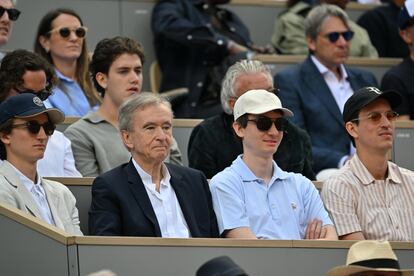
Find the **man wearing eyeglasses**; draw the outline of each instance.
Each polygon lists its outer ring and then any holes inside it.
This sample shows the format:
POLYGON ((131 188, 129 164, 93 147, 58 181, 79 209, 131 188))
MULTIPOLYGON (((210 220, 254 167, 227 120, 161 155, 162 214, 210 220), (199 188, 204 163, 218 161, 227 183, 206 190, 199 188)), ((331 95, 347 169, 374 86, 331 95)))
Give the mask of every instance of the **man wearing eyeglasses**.
POLYGON ((392 146, 394 133, 394 122, 399 115, 392 110, 402 103, 401 95, 394 91, 381 91, 375 87, 365 87, 356 92, 349 98, 344 107, 343 120, 347 132, 356 147, 356 153, 339 172, 324 183, 321 195, 328 211, 329 211, 341 239, 358 240, 367 239, 401 241, 414 240, 414 172, 399 167, 388 160, 388 153, 392 146))
POLYGON ((41 99, 32 93, 25 93, 10 97, 0 105, 0 158, 5 161, 0 165, 0 203, 9 205, 24 211, 71 234, 82 235, 79 226, 78 210, 75 205, 76 201, 69 189, 60 183, 43 179, 37 170, 37 161, 43 158, 49 138, 53 134, 56 124, 64 121, 64 114, 58 109, 46 109, 41 99))
MULTIPOLYGON (((0 103, 9 97, 23 93, 31 93, 36 94, 42 101, 46 100, 51 93, 51 91, 56 82, 56 76, 54 70, 46 60, 37 54, 24 50, 16 50, 7 54, 3 59, 0 66, 0 103)), ((49 140, 48 145, 43 158, 37 162, 37 168, 39 173, 43 176, 68 177, 82 177, 76 168, 70 140, 64 136, 62 132, 56 130, 49 140)))
POLYGON ((294 115, 289 109, 283 108, 279 99, 276 95, 265 90, 249 90, 237 99, 234 108, 234 119, 233 128, 237 136, 242 140, 243 148, 243 154, 238 156, 232 165, 212 178, 210 185, 213 201, 213 205, 217 218, 220 233, 222 237, 232 238, 271 239, 337 239, 335 229, 312 182, 299 174, 282 171, 273 159, 273 155, 277 150, 283 138, 286 122, 285 116, 290 117, 294 115))
MULTIPOLYGON (((209 118, 205 120, 193 129, 189 140, 188 149, 189 166, 202 171, 209 179, 230 165, 237 156, 242 153, 243 149, 241 141, 235 136, 232 128, 233 120, 233 110, 236 99, 249 90, 256 89, 263 89, 273 93, 277 93, 271 73, 265 64, 257 60, 242 60, 229 67, 224 77, 221 90, 221 104, 224 111, 220 114, 209 118)), ((315 175, 312 169, 312 156, 310 139, 306 132, 293 124, 292 122, 288 122, 284 134, 284 138, 277 151, 274 155, 274 159, 277 163, 279 167, 286 171, 299 173, 314 181, 315 175)))
POLYGON ((377 82, 372 73, 353 68, 348 68, 344 64, 348 57, 350 44, 353 36, 348 24, 348 18, 345 12, 337 6, 324 4, 316 7, 309 13, 305 21, 305 28, 307 43, 310 53, 307 59, 302 63, 286 69, 275 76, 275 80, 280 90, 279 94, 284 105, 292 110, 295 114, 292 121, 307 131, 311 138, 313 157, 313 168, 316 174, 324 169, 341 167, 353 153, 350 141, 343 127, 341 116, 345 101, 358 89, 367 86, 376 86, 377 82))
MULTIPOLYGON (((19 10, 15 9, 12 1, 10 0, 0 0, 0 47, 4 46, 8 41, 12 32, 13 22, 17 20, 21 12, 19 10)), ((0 62, 3 57, 4 57, 4 53, 0 52, 0 62)))

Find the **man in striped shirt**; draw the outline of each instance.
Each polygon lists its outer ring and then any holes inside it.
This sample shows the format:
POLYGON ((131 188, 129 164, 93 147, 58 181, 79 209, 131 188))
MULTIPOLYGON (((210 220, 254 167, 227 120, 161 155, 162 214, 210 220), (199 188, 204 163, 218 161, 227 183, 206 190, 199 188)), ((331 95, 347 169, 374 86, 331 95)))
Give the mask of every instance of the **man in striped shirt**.
POLYGON ((401 103, 401 97, 397 92, 391 91, 383 92, 374 87, 365 87, 358 91, 349 98, 344 107, 343 117, 346 129, 356 148, 356 153, 338 173, 325 182, 322 192, 322 199, 334 222, 340 239, 360 240, 365 239, 396 240, 414 240, 414 172, 399 167, 395 164, 388 161, 387 154, 393 144, 394 122, 398 115, 393 109, 401 103))

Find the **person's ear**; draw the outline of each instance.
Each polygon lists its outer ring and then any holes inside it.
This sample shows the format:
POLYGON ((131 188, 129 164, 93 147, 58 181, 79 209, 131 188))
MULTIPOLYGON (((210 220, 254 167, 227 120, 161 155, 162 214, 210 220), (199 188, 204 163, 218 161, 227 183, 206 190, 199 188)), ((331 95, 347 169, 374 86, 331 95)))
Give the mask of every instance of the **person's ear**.
POLYGON ((0 133, 0 138, 1 142, 5 145, 9 145, 10 143, 10 134, 0 133))
POLYGON ((316 39, 314 39, 310 37, 306 37, 306 41, 308 48, 309 49, 313 51, 313 52, 316 51, 316 39))
POLYGON ((408 30, 400 30, 399 34, 400 34, 401 37, 406 44, 411 45, 413 44, 413 42, 412 38, 407 31, 408 30))
POLYGON ((228 101, 229 106, 233 111, 234 109, 234 108, 236 100, 235 98, 231 97, 228 101))
POLYGON ((49 38, 46 36, 40 36, 38 39, 40 44, 44 50, 48 53, 49 53, 50 49, 50 38, 49 38))
POLYGON ((345 127, 349 135, 353 137, 354 139, 358 138, 359 134, 358 125, 356 123, 348 122, 345 125, 345 127))
POLYGON ((105 90, 106 90, 107 86, 107 79, 108 81, 107 75, 101 72, 97 72, 95 77, 98 84, 105 90))
POLYGON ((125 130, 121 130, 121 138, 124 144, 128 149, 130 152, 133 148, 133 144, 130 133, 128 132, 130 131, 125 130))
POLYGON ((244 136, 244 131, 245 129, 236 121, 234 122, 233 122, 232 126, 234 131, 239 138, 243 138, 244 136))

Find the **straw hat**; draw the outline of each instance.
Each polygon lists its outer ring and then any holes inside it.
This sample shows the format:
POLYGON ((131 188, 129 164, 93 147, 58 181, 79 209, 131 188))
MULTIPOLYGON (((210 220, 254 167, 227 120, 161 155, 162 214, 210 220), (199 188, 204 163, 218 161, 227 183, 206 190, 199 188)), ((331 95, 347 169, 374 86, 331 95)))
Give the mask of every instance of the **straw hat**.
POLYGON ((413 275, 414 269, 401 269, 397 258, 388 241, 363 240, 356 243, 351 246, 348 252, 346 265, 335 267, 328 272, 328 276, 343 276, 350 275, 354 273, 371 271, 376 272, 399 272, 403 275, 413 275))

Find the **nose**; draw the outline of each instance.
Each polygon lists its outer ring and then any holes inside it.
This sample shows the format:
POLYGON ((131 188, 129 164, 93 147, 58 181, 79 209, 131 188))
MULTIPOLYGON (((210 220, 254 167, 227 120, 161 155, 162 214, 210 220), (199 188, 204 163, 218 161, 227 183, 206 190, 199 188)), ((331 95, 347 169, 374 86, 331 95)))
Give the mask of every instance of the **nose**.
POLYGON ((37 138, 40 139, 47 139, 48 136, 47 136, 43 127, 44 126, 40 127, 40 129, 37 135, 37 138))
POLYGON ((346 40, 343 35, 340 35, 337 41, 336 42, 337 45, 345 46, 346 45, 350 42, 346 40))
POLYGON ((268 129, 268 134, 278 135, 280 132, 276 127, 275 123, 272 123, 272 124, 269 130, 268 129))
POLYGON ((3 15, 0 17, 1 22, 8 22, 10 21, 9 16, 7 11, 4 11, 3 15))
POLYGON ((78 37, 75 32, 75 31, 72 30, 70 31, 69 40, 73 41, 78 39, 78 37))

